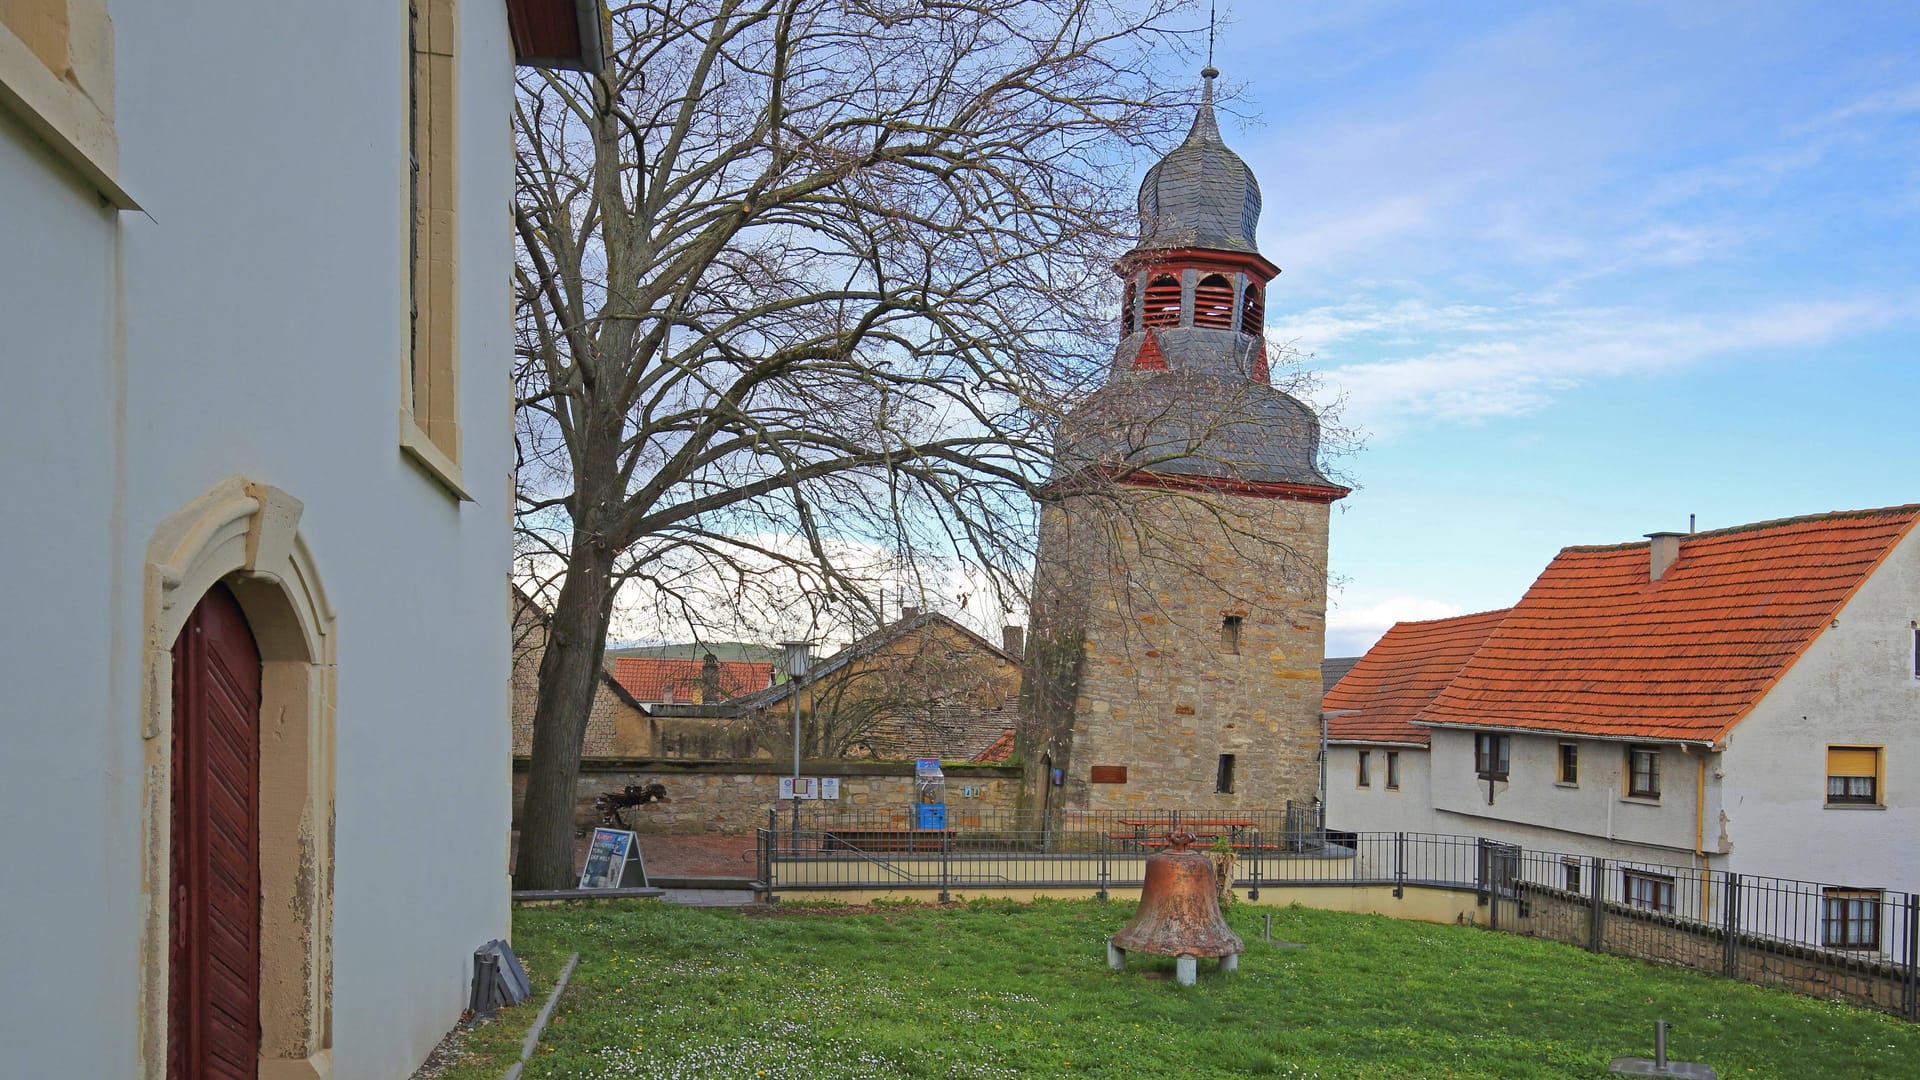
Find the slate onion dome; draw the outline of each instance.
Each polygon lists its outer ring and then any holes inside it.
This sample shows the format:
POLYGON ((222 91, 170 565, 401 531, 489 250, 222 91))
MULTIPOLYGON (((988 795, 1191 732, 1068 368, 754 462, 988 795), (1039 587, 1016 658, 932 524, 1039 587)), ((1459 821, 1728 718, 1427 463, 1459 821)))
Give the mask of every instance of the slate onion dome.
POLYGON ((1224 145, 1212 105, 1214 68, 1204 68, 1201 101, 1187 139, 1146 172, 1139 194, 1143 238, 1116 266, 1125 283, 1120 341, 1109 381, 1063 420, 1057 439, 1059 475, 1094 469, 1119 473, 1127 483, 1219 488, 1237 493, 1331 501, 1348 493, 1318 470, 1319 422, 1310 407, 1270 385, 1263 332, 1265 287, 1281 271, 1258 252, 1255 237, 1261 205, 1257 181, 1242 159, 1224 145))
POLYGON ((1213 107, 1213 81, 1219 73, 1210 67, 1203 69, 1202 100, 1186 139, 1146 172, 1137 197, 1142 229, 1140 248, 1203 248, 1257 252, 1256 230, 1261 209, 1261 196, 1257 180, 1248 165, 1222 141, 1213 107))

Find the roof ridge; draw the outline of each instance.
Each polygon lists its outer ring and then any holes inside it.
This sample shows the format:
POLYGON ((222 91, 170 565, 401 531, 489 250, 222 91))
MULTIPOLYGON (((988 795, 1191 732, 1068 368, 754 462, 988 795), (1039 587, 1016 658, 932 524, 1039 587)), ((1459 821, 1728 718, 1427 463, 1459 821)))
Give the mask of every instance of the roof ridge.
MULTIPOLYGON (((1920 502, 1874 508, 1831 511, 1766 520, 1680 534, 1687 539, 1733 535, 1765 529, 1816 522, 1884 517, 1913 516, 1920 513, 1920 502)), ((1567 545, 1561 552, 1597 552, 1627 550, 1648 547, 1651 541, 1645 539, 1609 544, 1567 545)))
POLYGON ((1428 619, 1418 619, 1398 620, 1392 625, 1397 626, 1423 626, 1450 621, 1467 619, 1511 612, 1514 605, 1507 605, 1506 607, 1490 609, 1428 619))

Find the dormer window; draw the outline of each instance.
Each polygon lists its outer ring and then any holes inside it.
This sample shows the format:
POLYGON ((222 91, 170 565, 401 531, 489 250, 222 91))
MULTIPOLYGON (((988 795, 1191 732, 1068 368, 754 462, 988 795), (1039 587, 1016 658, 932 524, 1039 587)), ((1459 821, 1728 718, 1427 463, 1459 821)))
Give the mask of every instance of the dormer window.
POLYGON ((1233 284, 1225 275, 1211 274, 1200 279, 1195 289, 1193 326, 1230 329, 1232 325, 1233 309, 1233 284))

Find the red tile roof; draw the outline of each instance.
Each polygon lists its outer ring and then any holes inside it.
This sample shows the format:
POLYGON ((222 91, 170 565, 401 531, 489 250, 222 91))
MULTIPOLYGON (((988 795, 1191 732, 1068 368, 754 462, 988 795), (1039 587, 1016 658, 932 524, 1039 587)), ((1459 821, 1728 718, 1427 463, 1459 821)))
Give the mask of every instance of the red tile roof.
POLYGON ((1353 710, 1347 714, 1327 717, 1327 733, 1330 741, 1381 742, 1426 745, 1431 729, 1408 722, 1446 687, 1508 613, 1509 608, 1435 620, 1397 623, 1346 672, 1322 700, 1326 711, 1353 710))
POLYGON ((1015 742, 1015 729, 1007 728, 1002 735, 984 750, 971 759, 974 763, 983 763, 1004 764, 1012 758, 1015 742))
MULTIPOLYGON (((614 660, 613 676, 637 701, 651 703, 693 703, 700 694, 703 661, 692 659, 668 659, 641 657, 619 657, 614 660)), ((723 700, 764 689, 772 683, 773 662, 723 661, 719 663, 719 684, 723 700)))
POLYGON ((1757 703, 1920 517, 1920 504, 1775 521, 1681 537, 1678 558, 1657 582, 1649 581, 1649 543, 1567 548, 1558 555, 1450 684, 1416 718, 1419 722, 1656 740, 1717 741, 1757 703))

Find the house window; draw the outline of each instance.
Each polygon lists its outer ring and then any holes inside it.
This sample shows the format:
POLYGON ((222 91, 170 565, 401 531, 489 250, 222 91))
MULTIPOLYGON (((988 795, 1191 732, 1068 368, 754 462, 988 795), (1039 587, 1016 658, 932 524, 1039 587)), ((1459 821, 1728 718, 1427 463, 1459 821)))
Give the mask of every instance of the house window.
POLYGON ((1836 888, 1826 888, 1822 903, 1822 944, 1830 948, 1875 950, 1880 947, 1880 916, 1882 891, 1836 888))
POLYGON ((1567 785, 1578 785, 1578 744, 1569 742, 1558 743, 1558 782, 1567 785))
POLYGON ((1220 754, 1218 760, 1216 778, 1216 793, 1232 793, 1234 789, 1235 755, 1231 754, 1220 754))
POLYGON ((455 28, 453 0, 414 0, 410 7, 410 57, 408 85, 409 229, 405 285, 406 315, 402 370, 404 390, 401 417, 401 446, 464 499, 460 478, 461 448, 457 406, 455 267, 455 66, 452 46, 455 28))
POLYGON ((1658 913, 1669 914, 1674 913, 1674 879, 1669 876, 1626 869, 1623 873, 1623 887, 1627 902, 1633 906, 1658 913))
POLYGON ((1358 787, 1370 787, 1370 751, 1362 750, 1357 753, 1357 765, 1356 782, 1358 787))
POLYGON ((1567 858, 1562 860, 1565 890, 1571 892, 1580 892, 1582 888, 1582 865, 1577 859, 1567 858))
POLYGON ((1385 787, 1390 790, 1398 790, 1400 786, 1400 754, 1395 751, 1389 751, 1385 753, 1386 763, 1385 787))
POLYGON ((1827 751, 1827 804, 1832 805, 1876 805, 1880 804, 1881 749, 1876 747, 1828 746, 1827 751))
POLYGON ((1474 736, 1475 767, 1479 778, 1505 780, 1509 772, 1510 736, 1503 734, 1493 734, 1479 733, 1474 736))
POLYGON ((1241 634, 1243 617, 1238 615, 1225 615, 1222 620, 1220 638, 1221 648, 1224 653, 1236 656, 1240 651, 1241 634))
POLYGON ((1632 797, 1655 799, 1660 798, 1660 749, 1656 747, 1632 746, 1627 749, 1628 763, 1628 795, 1632 797))

